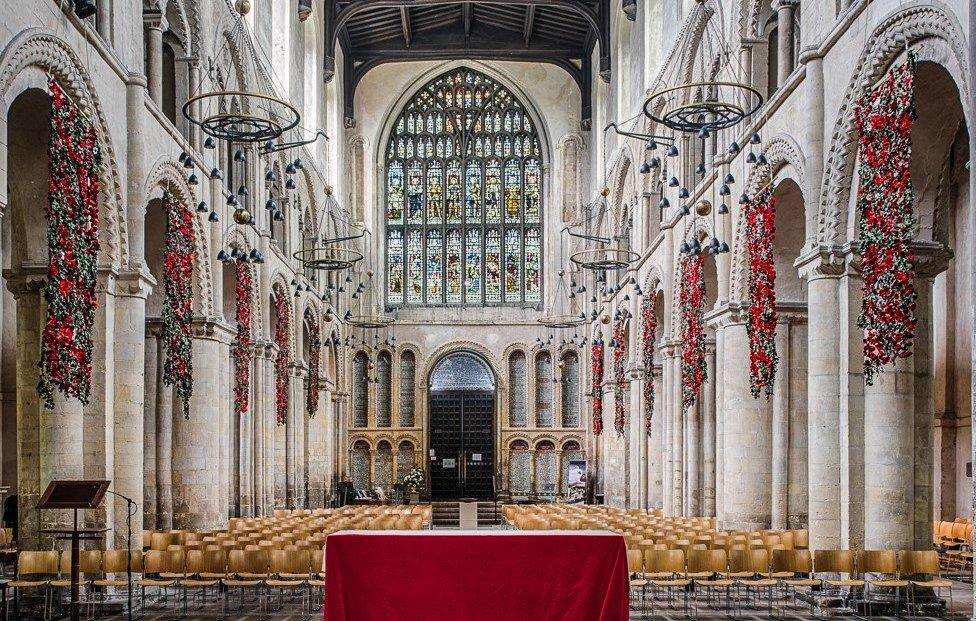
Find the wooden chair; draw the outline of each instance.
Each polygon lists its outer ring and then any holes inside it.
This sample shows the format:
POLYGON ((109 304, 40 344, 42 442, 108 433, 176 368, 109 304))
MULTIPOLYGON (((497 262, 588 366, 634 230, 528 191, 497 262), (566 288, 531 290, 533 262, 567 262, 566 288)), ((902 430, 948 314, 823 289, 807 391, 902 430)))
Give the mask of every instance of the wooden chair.
MULTIPOLYGON (((270 557, 266 551, 254 546, 250 546, 243 551, 236 550, 232 551, 228 559, 228 571, 229 577, 222 582, 229 589, 241 589, 241 608, 244 607, 246 591, 255 591, 259 599, 259 606, 262 611, 267 609, 267 592, 265 583, 270 576, 270 557)), ((225 596, 225 609, 227 600, 225 596)))
MULTIPOLYGON (((91 608, 91 583, 101 573, 101 552, 97 550, 79 550, 79 590, 84 593, 86 607, 91 608)), ((62 551, 60 558, 59 577, 50 581, 52 605, 56 600, 60 606, 61 592, 67 592, 70 601, 71 577, 71 557, 70 550, 62 551)))
POLYGON ((899 568, 897 551, 892 550, 861 550, 857 558, 857 569, 864 577, 866 581, 865 597, 870 617, 873 596, 878 595, 877 589, 895 589, 895 602, 900 601, 900 594, 902 589, 908 589, 910 582, 899 577, 899 568))
POLYGON ((952 581, 942 577, 938 552, 934 550, 926 550, 924 551, 900 551, 898 562, 901 576, 909 579, 910 587, 908 591, 909 609, 917 609, 917 590, 931 590, 937 595, 944 590, 948 592, 949 610, 952 610, 952 581))
POLYGON ((142 610, 146 611, 146 588, 159 589, 162 593, 164 602, 167 598, 168 590, 176 585, 176 577, 165 577, 164 574, 169 574, 174 568, 170 566, 170 554, 161 550, 151 550, 145 553, 143 561, 143 576, 139 580, 137 584, 140 589, 142 610))
POLYGON ((59 566, 59 555, 57 551, 20 551, 17 557, 16 579, 12 581, 7 585, 14 589, 15 615, 19 615, 19 596, 21 592, 43 590, 44 602, 44 619, 48 619, 50 615, 50 581, 57 577, 59 566))
MULTIPOLYGON (((811 552, 807 550, 781 549, 772 551, 769 577, 779 581, 783 587, 787 598, 789 598, 791 589, 794 596, 802 588, 811 590, 822 585, 822 581, 813 577, 813 564, 811 552)), ((814 604, 811 597, 811 615, 814 611, 814 604)))
POLYGON ((131 556, 132 586, 138 585, 143 569, 143 553, 135 550, 131 551, 125 550, 112 549, 101 552, 101 577, 92 581, 92 588, 101 594, 102 598, 96 602, 93 597, 92 606, 104 604, 104 596, 109 588, 122 589, 128 589, 129 583, 127 574, 129 565, 127 558, 131 556))
MULTIPOLYGON (((706 594, 706 603, 710 603, 713 594, 724 591, 726 604, 726 611, 730 612, 731 600, 731 589, 734 583, 726 576, 728 571, 728 560, 725 550, 690 550, 687 557, 687 574, 692 580, 696 588, 701 588, 706 594)), ((697 613, 697 599, 696 601, 696 615, 697 613)))
MULTIPOLYGON (((773 606, 773 591, 779 584, 778 580, 769 577, 770 567, 769 552, 765 549, 755 549, 743 552, 745 556, 744 563, 740 562, 741 570, 750 573, 750 577, 741 577, 735 580, 736 585, 750 595, 755 591, 758 596, 761 592, 766 591, 768 606, 768 611, 771 617, 773 606)), ((730 559, 730 572, 732 569, 734 554, 730 559)))
POLYGON ((305 597, 308 591, 309 568, 307 559, 296 553, 290 553, 284 550, 277 550, 272 553, 270 569, 270 576, 266 581, 266 586, 269 591, 269 599, 271 590, 276 589, 279 593, 281 605, 278 610, 284 607, 284 594, 287 591, 293 592, 302 591, 302 611, 307 610, 307 603, 305 597))
POLYGON ((200 594, 200 609, 205 608, 207 588, 218 592, 219 578, 209 575, 207 560, 204 551, 197 549, 191 549, 186 553, 183 577, 177 579, 177 586, 182 593, 183 609, 183 615, 186 616, 188 608, 188 598, 190 590, 198 590, 200 594))
POLYGON ((671 607, 673 593, 677 588, 683 592, 685 613, 688 614, 689 602, 689 595, 688 591, 691 581, 686 575, 685 554, 682 550, 655 549, 645 552, 644 574, 647 579, 652 591, 652 602, 654 598, 654 591, 658 589, 666 590, 668 599, 668 606, 671 607))
POLYGON ((860 577, 856 570, 854 553, 850 550, 816 550, 814 554, 814 560, 815 576, 821 578, 822 586, 826 589, 847 589, 851 590, 864 589, 866 583, 860 577), (830 578, 830 574, 838 574, 838 578, 830 578))

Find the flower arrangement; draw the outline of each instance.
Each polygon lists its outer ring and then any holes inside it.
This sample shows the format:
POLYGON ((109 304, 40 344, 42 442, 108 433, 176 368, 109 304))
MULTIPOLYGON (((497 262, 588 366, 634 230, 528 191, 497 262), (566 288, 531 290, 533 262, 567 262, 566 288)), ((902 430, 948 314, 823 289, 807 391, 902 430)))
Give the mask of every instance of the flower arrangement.
POLYGON ((413 493, 418 493, 424 484, 424 475, 423 470, 418 467, 414 466, 404 478, 403 483, 408 490, 413 493))
POLYGON ((276 423, 281 426, 286 424, 288 415, 290 379, 289 373, 290 355, 289 338, 290 316, 290 307, 287 295, 280 287, 275 287, 272 297, 272 302, 275 312, 276 319, 273 339, 278 348, 275 364, 275 389, 276 423))
POLYGON ((645 411, 646 429, 647 436, 651 436, 651 425, 653 416, 654 400, 654 379, 653 375, 654 353, 656 338, 656 318, 654 314, 654 306, 656 293, 650 293, 644 297, 641 308, 641 322, 642 360, 641 365, 644 369, 643 394, 645 411))
POLYGON ((628 350, 628 340, 626 332, 626 315, 624 311, 614 322, 612 337, 613 353, 612 357, 613 363, 613 385, 615 408, 614 426, 619 437, 623 435, 626 422, 626 416, 624 404, 624 396, 627 385, 625 370, 625 366, 628 350))
POLYGON ((184 417, 189 418, 189 402, 192 390, 192 275, 195 256, 194 244, 193 213, 184 202, 174 200, 167 191, 162 198, 166 217, 163 275, 164 295, 162 317, 162 335, 165 351, 163 378, 164 385, 173 386, 180 398, 184 417))
POLYGON ((98 201, 102 155, 92 123, 66 95, 58 83, 52 78, 47 85, 52 99, 48 173, 48 200, 46 206, 48 256, 47 277, 42 290, 45 301, 45 322, 41 337, 38 394, 48 408, 53 407, 53 390, 87 403, 91 392, 94 317, 98 302, 96 296, 96 265, 99 248, 98 235, 99 222, 98 201))
POLYGON ((306 408, 308 417, 313 419, 317 410, 319 399, 319 382, 321 347, 321 342, 319 336, 319 328, 317 322, 313 320, 307 324, 306 323, 311 345, 309 349, 309 365, 308 382, 306 392, 306 408))
POLYGON ((594 435, 602 435, 603 423, 602 416, 603 412, 602 389, 604 370, 604 347, 601 335, 594 341, 591 348, 592 411, 593 421, 592 422, 594 435))
POLYGON ((252 342, 253 290, 253 275, 249 264, 238 258, 235 262, 236 283, 235 288, 235 313, 237 328, 233 349, 234 371, 235 375, 234 392, 234 404, 235 412, 239 415, 247 413, 249 409, 250 383, 250 362, 252 342))
POLYGON ((682 343, 681 364, 682 408, 687 408, 695 403, 702 384, 707 378, 703 330, 704 330, 704 306, 705 288, 702 274, 703 264, 703 254, 682 257, 680 264, 681 277, 679 295, 682 343))
POLYGON ((775 341, 775 332, 777 320, 775 285, 776 272, 772 251, 772 245, 775 234, 775 201, 771 188, 767 186, 746 207, 746 243, 748 254, 748 289, 750 301, 747 329, 749 343, 750 391, 756 399, 764 392, 768 400, 771 396, 778 359, 775 341))
POLYGON ((914 99, 914 59, 910 53, 908 61, 892 70, 871 92, 857 101, 854 110, 855 125, 859 140, 859 156, 857 208, 859 218, 856 248, 862 260, 863 300, 858 325, 863 329, 864 375, 866 384, 871 385, 878 370, 886 364, 911 356, 916 329, 915 255, 911 245, 917 221, 915 210, 916 195, 910 174, 912 151, 911 132, 916 114, 914 99))

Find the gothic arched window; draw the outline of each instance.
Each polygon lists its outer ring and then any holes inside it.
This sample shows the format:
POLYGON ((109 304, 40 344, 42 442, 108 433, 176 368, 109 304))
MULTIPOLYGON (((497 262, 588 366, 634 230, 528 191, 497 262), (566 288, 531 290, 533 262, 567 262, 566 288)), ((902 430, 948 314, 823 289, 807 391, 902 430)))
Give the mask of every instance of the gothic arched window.
POLYGON ((541 300, 542 264, 542 165, 540 140, 526 109, 510 90, 483 74, 467 68, 457 68, 437 77, 415 94, 398 117, 386 148, 386 204, 387 304, 394 306, 538 304, 541 300))

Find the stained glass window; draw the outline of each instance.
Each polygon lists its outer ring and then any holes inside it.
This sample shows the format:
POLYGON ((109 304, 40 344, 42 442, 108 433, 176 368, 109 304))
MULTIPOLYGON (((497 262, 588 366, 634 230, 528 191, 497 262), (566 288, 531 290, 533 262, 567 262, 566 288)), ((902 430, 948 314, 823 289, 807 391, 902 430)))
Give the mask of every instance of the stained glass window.
POLYGON ((543 172, 540 143, 532 120, 519 100, 497 81, 471 69, 459 68, 448 72, 430 82, 414 96, 397 119, 386 149, 386 299, 389 306, 537 304, 541 301, 543 172))

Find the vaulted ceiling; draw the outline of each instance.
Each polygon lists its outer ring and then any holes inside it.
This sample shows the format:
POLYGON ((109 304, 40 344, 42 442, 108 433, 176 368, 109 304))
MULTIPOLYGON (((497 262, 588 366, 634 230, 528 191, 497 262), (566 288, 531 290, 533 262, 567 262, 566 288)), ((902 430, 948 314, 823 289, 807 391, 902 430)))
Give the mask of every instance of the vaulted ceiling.
POLYGON ((335 61, 332 52, 337 44, 342 46, 344 62, 343 75, 347 124, 353 122, 353 103, 356 87, 369 70, 384 63, 426 60, 476 59, 551 63, 567 71, 579 86, 582 96, 581 120, 588 127, 590 116, 591 53, 598 43, 600 51, 599 72, 605 78, 609 77, 610 60, 608 45, 610 0, 496 0, 474 1, 416 0, 325 0, 326 80, 335 74, 335 61))

